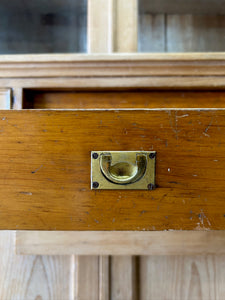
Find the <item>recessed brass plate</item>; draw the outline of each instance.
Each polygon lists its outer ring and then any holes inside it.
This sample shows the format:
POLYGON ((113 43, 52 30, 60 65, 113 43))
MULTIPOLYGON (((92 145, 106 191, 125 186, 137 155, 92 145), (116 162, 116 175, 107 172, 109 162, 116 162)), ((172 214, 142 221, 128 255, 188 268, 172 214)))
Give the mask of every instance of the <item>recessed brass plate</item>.
POLYGON ((155 169, 156 151, 91 151, 91 189, 115 189, 138 190, 151 190, 155 189, 155 169))

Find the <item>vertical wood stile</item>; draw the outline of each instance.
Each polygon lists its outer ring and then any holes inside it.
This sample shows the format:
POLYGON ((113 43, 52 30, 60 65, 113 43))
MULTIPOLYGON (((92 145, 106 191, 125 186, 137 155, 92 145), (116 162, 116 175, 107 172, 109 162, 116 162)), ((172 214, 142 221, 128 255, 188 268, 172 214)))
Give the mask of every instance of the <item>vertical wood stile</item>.
MULTIPOLYGON (((88 52, 93 53, 131 52, 137 52, 137 25, 138 21, 137 0, 88 0, 88 52)), ((94 269, 87 269, 90 273, 89 276, 98 276, 99 279, 99 300, 118 299, 134 300, 135 288, 134 280, 135 274, 135 266, 133 257, 113 257, 110 259, 106 256, 99 258, 99 274, 97 274, 94 269)), ((85 270, 85 265, 96 258, 86 258, 86 262, 83 258, 76 257, 78 261, 82 259, 83 267, 85 270)), ((91 293, 88 298, 93 297, 91 293)))
POLYGON ((113 50, 113 22, 114 0, 88 0, 88 24, 87 35, 88 33, 87 48, 89 53, 111 53, 113 50))
POLYGON ((137 52, 137 23, 138 18, 137 11, 137 0, 88 0, 88 53, 101 53, 124 52, 137 52))
POLYGON ((137 0, 115 0, 114 3, 114 36, 115 34, 114 41, 114 52, 137 52, 137 31, 138 17, 137 0))
POLYGON ((13 90, 13 104, 12 102, 13 109, 22 109, 23 107, 23 89, 19 87, 15 88, 13 90))

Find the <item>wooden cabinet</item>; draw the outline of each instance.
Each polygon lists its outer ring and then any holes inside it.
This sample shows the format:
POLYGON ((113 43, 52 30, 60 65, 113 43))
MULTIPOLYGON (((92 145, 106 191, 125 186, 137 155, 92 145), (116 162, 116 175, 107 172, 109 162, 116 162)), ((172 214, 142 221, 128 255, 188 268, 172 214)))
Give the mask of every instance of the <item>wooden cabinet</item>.
MULTIPOLYGON (((42 229, 18 231, 15 238, 15 231, 1 231, 0 242, 1 258, 0 299, 35 298, 52 299, 133 299, 210 299, 212 294, 216 300, 224 296, 224 231, 211 229, 224 229, 223 196, 223 179, 224 75, 224 53, 207 53, 224 50, 224 12, 218 1, 193 2, 175 1, 168 6, 166 1, 152 1, 139 1, 139 51, 156 52, 156 54, 82 55, 57 55, 3 56, 0 60, 0 85, 7 100, 11 90, 12 108, 25 111, 1 111, 0 146, 2 172, 0 176, 3 188, 1 195, 1 228, 42 229), (142 147, 157 148, 157 189, 153 191, 131 191, 127 192, 90 191, 90 152, 92 147, 104 145, 113 149, 138 149, 142 147), (131 256, 110 256, 106 255, 148 255, 139 257, 131 256), (15 255, 12 249, 16 242, 16 253, 28 256, 15 255), (183 52, 177 55, 157 52, 183 52), (200 50, 199 54, 183 53, 200 50), (76 256, 81 254, 106 256, 76 256), (112 124, 119 125, 117 132, 112 124), (171 232, 164 229, 180 229, 171 232), (76 139, 77 132, 81 138, 76 139)), ((94 25, 93 14, 89 11, 88 43, 86 41, 86 22, 65 34, 63 46, 56 34, 51 34, 49 52, 92 50, 98 52, 135 51, 137 47, 137 21, 132 23, 136 14, 136 1, 129 1, 129 9, 125 9, 128 0, 100 1, 89 0, 89 6, 101 2, 96 12, 98 21, 103 24, 100 31, 107 34, 97 39, 98 26, 91 31, 90 24, 94 25), (115 33, 111 20, 115 20, 119 30, 115 33), (123 8, 123 14, 118 12, 118 7, 123 8), (72 37, 68 46, 68 36, 72 37)), ((63 12, 47 15, 43 11, 42 28, 48 28, 47 32, 65 32, 63 12)), ((46 40, 46 35, 33 35, 31 42, 46 40)), ((33 53, 27 41, 21 48, 33 53)), ((37 45, 38 52, 42 51, 42 45, 37 45)), ((27 12, 35 2, 30 1, 27 12)), ((71 24, 79 23, 72 17, 71 24)))

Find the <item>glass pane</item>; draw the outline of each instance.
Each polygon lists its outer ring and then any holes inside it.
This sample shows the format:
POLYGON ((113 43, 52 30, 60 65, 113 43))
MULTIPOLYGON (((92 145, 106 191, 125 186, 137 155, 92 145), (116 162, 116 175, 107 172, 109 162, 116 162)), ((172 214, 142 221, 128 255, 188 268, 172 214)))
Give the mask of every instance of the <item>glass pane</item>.
POLYGON ((25 0, 21 1, 15 0, 1 0, 0 7, 0 54, 14 54, 37 53, 63 53, 86 52, 87 10, 87 0, 25 0))
POLYGON ((175 0, 171 1, 165 0, 139 0, 139 52, 216 52, 225 51, 225 8, 224 1, 220 0, 175 0))

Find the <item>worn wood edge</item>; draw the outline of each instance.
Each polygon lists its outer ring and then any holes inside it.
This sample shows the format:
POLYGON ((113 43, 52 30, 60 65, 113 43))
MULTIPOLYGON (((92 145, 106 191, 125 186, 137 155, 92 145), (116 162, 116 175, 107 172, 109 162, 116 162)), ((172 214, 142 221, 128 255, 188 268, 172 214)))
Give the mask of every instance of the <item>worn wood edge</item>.
POLYGON ((225 83, 224 76, 212 76, 179 76, 179 81, 177 76, 155 76, 137 77, 139 76, 129 77, 125 76, 121 77, 89 77, 88 80, 84 77, 67 77, 67 79, 61 77, 49 78, 27 78, 23 77, 17 78, 0 78, 0 87, 3 87, 7 84, 19 89, 47 90, 63 91, 72 90, 70 91, 91 90, 101 90, 101 89, 114 91, 130 89, 131 90, 139 88, 143 89, 152 90, 159 89, 164 90, 168 89, 173 90, 183 89, 188 90, 198 89, 205 90, 214 90, 219 89, 223 90, 225 87, 225 83))
POLYGON ((73 254, 78 255, 192 255, 215 254, 225 254, 225 231, 161 231, 147 232, 125 231, 91 231, 89 232, 83 231, 16 231, 16 253, 22 255, 69 255, 73 254))

